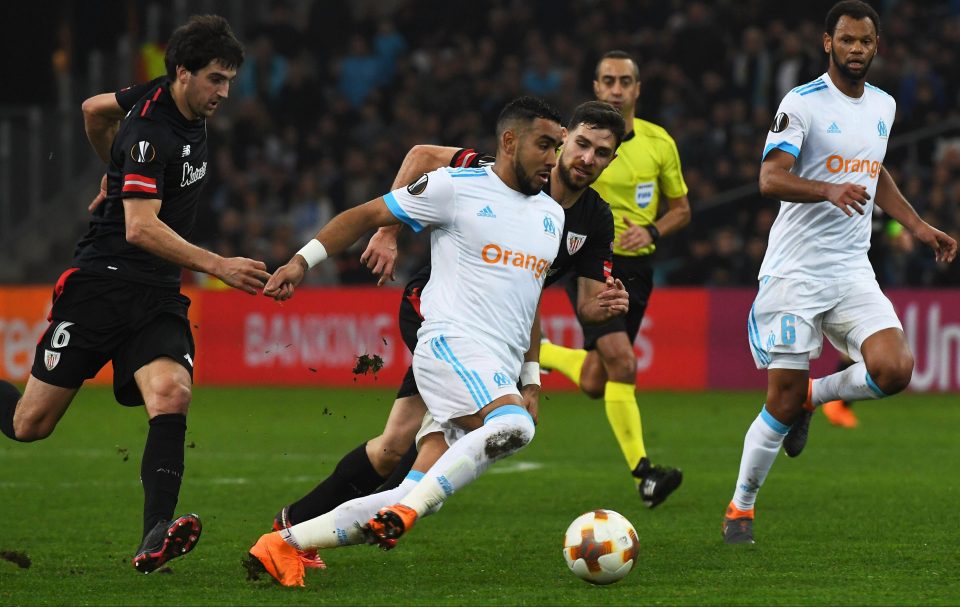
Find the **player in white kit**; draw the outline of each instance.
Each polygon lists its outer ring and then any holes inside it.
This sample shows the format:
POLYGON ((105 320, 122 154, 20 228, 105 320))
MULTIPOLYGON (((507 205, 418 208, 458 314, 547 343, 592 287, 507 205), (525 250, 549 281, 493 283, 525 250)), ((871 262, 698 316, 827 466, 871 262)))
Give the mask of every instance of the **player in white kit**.
POLYGON ((869 5, 858 0, 846 0, 835 5, 827 15, 823 42, 829 61, 828 71, 816 80, 794 89, 784 97, 768 134, 760 171, 761 194, 781 200, 779 214, 772 228, 767 251, 759 274, 760 288, 747 322, 749 345, 757 366, 769 370, 766 402, 746 434, 737 485, 721 526, 725 543, 753 543, 754 504, 758 492, 782 444, 791 457, 802 451, 812 408, 834 399, 861 400, 882 398, 904 390, 910 382, 914 361, 893 306, 880 290, 867 257, 874 204, 911 231, 916 239, 934 249, 938 261, 952 262, 958 245, 952 238, 921 220, 882 165, 897 106, 893 98, 864 80, 877 49, 879 17, 869 5), (856 363, 842 372, 809 381, 809 360, 819 356, 824 333, 839 351, 850 356, 856 363))
MULTIPOLYGON (((347 211, 332 219, 291 261, 277 270, 263 289, 265 294, 282 301, 292 296, 306 270, 331 254, 342 251, 370 229, 403 222, 417 232, 431 225, 432 274, 421 296, 422 324, 412 364, 422 396, 433 419, 452 445, 418 482, 405 482, 398 490, 399 503, 382 510, 366 530, 342 530, 343 535, 360 533, 389 544, 411 527, 418 517, 438 508, 447 497, 476 479, 489 465, 518 451, 534 438, 534 421, 524 405, 528 387, 539 394, 539 381, 522 381, 523 397, 517 387, 546 273, 558 252, 564 219, 564 209, 541 190, 549 179, 563 137, 559 114, 539 99, 524 97, 507 104, 497 121, 498 150, 495 165, 476 169, 439 168, 407 186, 347 211)), ((296 536, 309 522, 262 536, 250 553, 273 577, 285 585, 303 585, 303 565, 296 551, 303 547, 296 536)), ((357 543, 357 538, 343 537, 343 544, 357 543)))

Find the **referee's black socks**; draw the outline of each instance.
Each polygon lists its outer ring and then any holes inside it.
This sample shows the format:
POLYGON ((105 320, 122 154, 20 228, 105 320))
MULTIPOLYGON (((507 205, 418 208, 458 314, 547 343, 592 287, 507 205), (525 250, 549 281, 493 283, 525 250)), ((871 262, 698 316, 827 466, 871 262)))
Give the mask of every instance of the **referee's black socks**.
POLYGON ((181 414, 161 414, 149 420, 149 429, 141 464, 141 480, 144 492, 144 536, 161 520, 172 520, 177 503, 184 467, 184 443, 186 428, 186 416, 181 414))
POLYGON ((18 389, 12 384, 6 381, 0 380, 0 431, 8 437, 14 440, 18 440, 15 435, 13 421, 17 405, 21 395, 18 389))

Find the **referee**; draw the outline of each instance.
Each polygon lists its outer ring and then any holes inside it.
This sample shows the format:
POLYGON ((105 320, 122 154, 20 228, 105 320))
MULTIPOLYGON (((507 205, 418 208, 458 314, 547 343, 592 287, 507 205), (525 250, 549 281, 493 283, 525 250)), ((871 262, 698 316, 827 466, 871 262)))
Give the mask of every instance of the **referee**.
MULTIPOLYGON (((583 325, 584 349, 575 350, 544 342, 541 347, 540 362, 543 367, 558 370, 573 381, 591 398, 603 398, 608 419, 635 480, 643 503, 652 508, 663 502, 682 482, 680 469, 653 465, 647 456, 635 392, 637 365, 633 344, 638 333, 653 286, 652 258, 659 238, 676 232, 689 223, 691 214, 676 144, 663 128, 634 116, 641 85, 637 63, 626 52, 615 50, 605 54, 597 64, 593 85, 596 98, 617 107, 626 122, 626 134, 617 151, 617 157, 592 186, 610 205, 615 221, 613 276, 623 282, 630 296, 628 314, 601 325, 583 325), (657 219, 661 198, 666 200, 667 210, 657 219)), ((567 293, 573 303, 577 301, 576 283, 570 282, 567 293)))
POLYGON ((149 420, 140 473, 144 493, 143 536, 131 562, 138 572, 149 573, 193 548, 201 533, 201 521, 194 513, 174 518, 183 473, 186 417, 192 394, 194 343, 187 313, 190 300, 179 291, 182 268, 213 274, 231 286, 253 294, 269 277, 264 263, 244 258, 226 259, 188 243, 208 165, 205 121, 228 96, 230 85, 244 59, 243 49, 222 16, 195 16, 171 35, 165 55, 167 75, 146 84, 92 97, 83 103, 85 128, 92 146, 108 167, 100 197, 94 200, 89 231, 78 243, 72 263, 55 284, 49 326, 37 345, 32 371, 22 397, 12 384, 0 381, 0 430, 13 441, 30 442, 50 436, 84 381, 94 377, 107 362, 113 362, 115 398, 122 406, 144 406, 149 420))

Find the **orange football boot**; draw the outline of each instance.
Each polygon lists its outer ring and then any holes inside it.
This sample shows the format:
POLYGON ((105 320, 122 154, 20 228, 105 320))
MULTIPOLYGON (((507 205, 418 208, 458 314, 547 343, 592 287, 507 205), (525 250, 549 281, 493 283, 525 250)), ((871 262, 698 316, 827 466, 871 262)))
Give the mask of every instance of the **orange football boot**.
POLYGON ((845 428, 856 428, 859 423, 857 418, 853 411, 845 401, 841 400, 835 400, 823 404, 823 413, 831 424, 845 428))
POLYGON ((380 509, 376 514, 364 527, 364 534, 368 543, 378 545, 386 551, 396 546, 396 540, 412 528, 418 518, 417 511, 400 503, 380 509))
POLYGON ((249 554, 257 559, 268 573, 283 586, 304 586, 304 565, 298 550, 283 540, 279 533, 273 532, 261 536, 255 545, 250 549, 249 554))

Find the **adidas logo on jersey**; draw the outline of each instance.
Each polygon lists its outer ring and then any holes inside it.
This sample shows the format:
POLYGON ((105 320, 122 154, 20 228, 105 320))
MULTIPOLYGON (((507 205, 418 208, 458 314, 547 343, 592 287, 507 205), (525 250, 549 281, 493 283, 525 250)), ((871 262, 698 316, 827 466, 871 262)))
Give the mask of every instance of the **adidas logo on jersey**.
POLYGON ((477 213, 478 218, 479 217, 496 218, 496 216, 489 205, 486 206, 477 213))
POLYGON ((841 129, 839 127, 836 122, 831 122, 831 123, 826 132, 832 134, 839 134, 841 133, 841 129))

